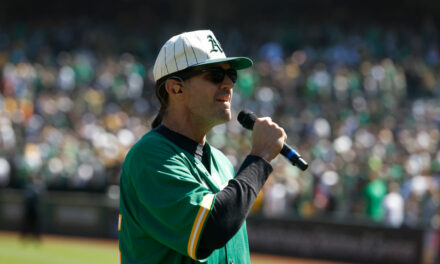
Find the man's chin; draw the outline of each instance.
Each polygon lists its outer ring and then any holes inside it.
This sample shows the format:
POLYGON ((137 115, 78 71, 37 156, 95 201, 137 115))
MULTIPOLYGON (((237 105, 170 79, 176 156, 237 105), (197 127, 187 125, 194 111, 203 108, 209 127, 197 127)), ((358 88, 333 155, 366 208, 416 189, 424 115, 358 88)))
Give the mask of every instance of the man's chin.
POLYGON ((220 124, 225 123, 231 120, 232 116, 231 114, 231 110, 229 109, 227 109, 218 114, 216 120, 217 118, 217 122, 215 123, 220 124))
POLYGON ((232 117, 231 110, 229 107, 227 110, 226 108, 225 115, 225 122, 226 122, 230 121, 232 117))

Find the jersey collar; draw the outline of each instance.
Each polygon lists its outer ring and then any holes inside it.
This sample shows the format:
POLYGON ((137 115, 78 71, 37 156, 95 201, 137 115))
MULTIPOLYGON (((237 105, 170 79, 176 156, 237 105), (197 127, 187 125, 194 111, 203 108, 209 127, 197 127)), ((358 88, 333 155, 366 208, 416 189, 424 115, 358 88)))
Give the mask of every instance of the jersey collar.
POLYGON ((154 130, 172 142, 192 155, 200 161, 201 161, 208 171, 210 173, 210 156, 208 144, 203 145, 181 134, 171 130, 164 125, 160 125, 154 130))

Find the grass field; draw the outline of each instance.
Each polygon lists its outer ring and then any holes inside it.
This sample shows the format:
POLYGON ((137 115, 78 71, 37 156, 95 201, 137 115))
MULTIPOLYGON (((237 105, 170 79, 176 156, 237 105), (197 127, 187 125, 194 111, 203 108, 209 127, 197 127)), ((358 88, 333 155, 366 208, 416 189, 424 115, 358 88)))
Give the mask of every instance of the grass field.
MULTIPOLYGON (((0 232, 0 264, 114 264, 118 263, 118 255, 117 242, 114 240, 107 240, 53 236, 44 236, 39 244, 29 241, 21 241, 17 233, 7 232, 0 232)), ((273 263, 280 264, 316 264, 320 263, 327 264, 337 264, 333 262, 326 262, 315 260, 309 260, 272 256, 253 254, 251 257, 253 264, 269 264, 273 263)))
POLYGON ((44 236, 41 243, 37 244, 30 241, 21 241, 16 233, 0 233, 0 263, 3 264, 88 264, 101 264, 117 263, 118 254, 117 253, 117 243, 98 240, 67 238, 52 236, 44 236))

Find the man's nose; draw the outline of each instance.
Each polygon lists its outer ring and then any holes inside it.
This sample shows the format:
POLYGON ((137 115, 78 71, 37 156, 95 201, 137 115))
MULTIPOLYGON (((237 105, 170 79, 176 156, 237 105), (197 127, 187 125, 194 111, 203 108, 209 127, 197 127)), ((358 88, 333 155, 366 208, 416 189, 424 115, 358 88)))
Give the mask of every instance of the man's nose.
POLYGON ((223 82, 222 80, 221 88, 224 89, 230 89, 234 88, 235 84, 230 78, 228 75, 225 75, 223 82))

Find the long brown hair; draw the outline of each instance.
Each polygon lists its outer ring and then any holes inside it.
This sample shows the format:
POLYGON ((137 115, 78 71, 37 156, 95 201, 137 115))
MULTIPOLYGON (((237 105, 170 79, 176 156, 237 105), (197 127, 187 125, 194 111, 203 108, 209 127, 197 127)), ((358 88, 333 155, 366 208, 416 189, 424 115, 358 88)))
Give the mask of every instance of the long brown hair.
POLYGON ((163 117, 165 114, 168 106, 169 100, 168 92, 166 90, 165 85, 167 80, 170 79, 175 79, 179 81, 184 82, 184 79, 178 75, 180 74, 190 70, 193 68, 186 68, 186 69, 173 73, 163 77, 156 82, 155 93, 156 96, 160 103, 160 109, 158 113, 153 121, 151 125, 153 130, 154 129, 162 123, 163 117))
POLYGON ((160 109, 158 113, 153 121, 151 125, 152 129, 156 128, 158 126, 162 123, 162 120, 168 106, 168 94, 165 88, 165 84, 166 80, 159 80, 156 85, 155 92, 155 94, 160 104, 160 109))

